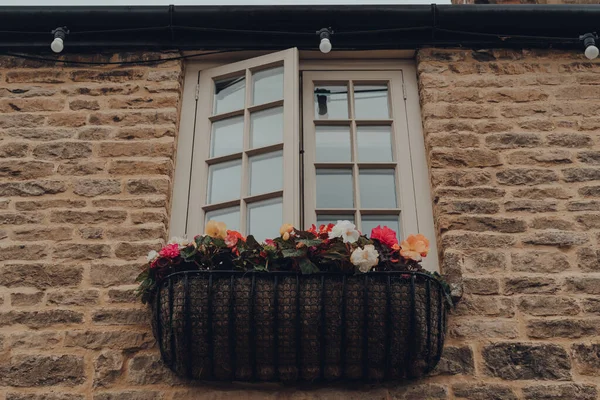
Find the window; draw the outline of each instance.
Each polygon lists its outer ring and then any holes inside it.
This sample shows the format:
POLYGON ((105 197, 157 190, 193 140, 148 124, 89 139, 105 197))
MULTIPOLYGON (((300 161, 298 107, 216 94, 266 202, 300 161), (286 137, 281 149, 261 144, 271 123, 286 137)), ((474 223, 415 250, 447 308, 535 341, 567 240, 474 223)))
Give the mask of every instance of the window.
MULTIPOLYGON (((387 225, 398 232, 400 239, 411 233, 421 232, 432 239, 432 254, 435 254, 433 221, 424 146, 421 131, 414 67, 397 61, 373 62, 339 62, 311 61, 301 65, 297 49, 291 49, 232 63, 226 63, 208 68, 204 64, 187 74, 186 78, 173 201, 171 234, 179 235, 203 232, 205 223, 212 219, 223 221, 231 228, 246 234, 252 233, 259 241, 275 235, 284 221, 304 227, 346 219, 353 221, 361 231, 368 232, 377 225, 387 225), (408 73, 412 73, 410 84, 406 82, 408 73)), ((428 269, 437 270, 437 261, 432 257, 423 264, 428 269)))

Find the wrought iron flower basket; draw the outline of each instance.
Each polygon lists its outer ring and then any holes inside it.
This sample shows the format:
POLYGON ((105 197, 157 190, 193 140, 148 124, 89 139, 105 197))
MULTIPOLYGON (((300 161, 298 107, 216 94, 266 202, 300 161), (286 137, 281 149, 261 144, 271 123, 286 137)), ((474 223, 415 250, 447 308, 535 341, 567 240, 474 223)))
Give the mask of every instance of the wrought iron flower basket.
POLYGON ((360 275, 327 272, 305 275, 289 272, 184 271, 171 274, 159 282, 152 301, 153 328, 164 362, 180 376, 202 380, 257 381, 329 381, 341 379, 374 381, 395 380, 422 376, 435 367, 440 358, 444 340, 447 307, 443 288, 439 281, 426 274, 418 272, 372 272, 360 275))

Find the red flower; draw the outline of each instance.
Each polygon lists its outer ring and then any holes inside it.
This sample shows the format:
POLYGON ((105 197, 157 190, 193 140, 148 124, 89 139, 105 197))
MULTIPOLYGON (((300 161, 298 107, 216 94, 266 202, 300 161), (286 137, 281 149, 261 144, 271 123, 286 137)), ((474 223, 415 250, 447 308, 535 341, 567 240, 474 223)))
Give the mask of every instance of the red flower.
POLYGON ((309 232, 315 235, 316 237, 318 234, 315 224, 312 224, 310 228, 306 231, 309 232))
POLYGON ((235 247, 237 244, 239 240, 245 242, 245 238, 238 232, 233 230, 227 230, 227 235, 224 240, 226 245, 230 248, 235 247))
POLYGON ((179 245, 175 243, 171 244, 169 244, 164 247, 160 250, 159 255, 166 258, 175 258, 179 256, 180 254, 179 249, 179 245))
POLYGON ((276 247, 276 242, 275 244, 274 240, 270 239, 265 239, 265 244, 269 246, 276 247))
POLYGON ((398 242, 396 232, 386 226, 382 228, 379 224, 377 227, 373 228, 370 235, 371 239, 377 239, 383 244, 390 248, 399 243, 398 242))

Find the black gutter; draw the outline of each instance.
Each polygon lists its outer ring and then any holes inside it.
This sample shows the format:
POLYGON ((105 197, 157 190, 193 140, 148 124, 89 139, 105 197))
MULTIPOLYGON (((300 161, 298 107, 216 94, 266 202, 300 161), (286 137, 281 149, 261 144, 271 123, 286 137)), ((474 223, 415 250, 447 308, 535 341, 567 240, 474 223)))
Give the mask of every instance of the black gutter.
POLYGON ((71 31, 65 41, 65 53, 78 52, 145 49, 150 50, 172 49, 189 50, 232 49, 280 49, 294 47, 305 49, 318 49, 318 38, 314 32, 325 27, 332 27, 335 33, 331 39, 335 49, 409 49, 426 46, 479 48, 483 47, 534 48, 582 48, 577 38, 582 34, 596 31, 600 26, 600 5, 393 5, 320 5, 316 6, 160 6, 128 7, 0 7, 0 51, 8 52, 48 53, 53 29, 65 26, 71 31), (357 34, 356 31, 377 31, 357 34))

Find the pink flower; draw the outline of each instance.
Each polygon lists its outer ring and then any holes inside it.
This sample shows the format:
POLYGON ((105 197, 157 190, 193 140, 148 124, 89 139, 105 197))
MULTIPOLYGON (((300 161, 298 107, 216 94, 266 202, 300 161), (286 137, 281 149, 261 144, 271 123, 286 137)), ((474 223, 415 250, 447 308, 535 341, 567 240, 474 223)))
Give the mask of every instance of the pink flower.
POLYGON ((166 258, 175 258, 179 256, 180 254, 179 249, 179 245, 175 243, 171 244, 169 244, 164 247, 160 250, 159 255, 166 258))
POLYGON ((398 244, 398 241, 396 232, 386 226, 382 228, 379 224, 377 227, 373 228, 370 235, 371 239, 377 239, 383 244, 390 248, 398 244))

